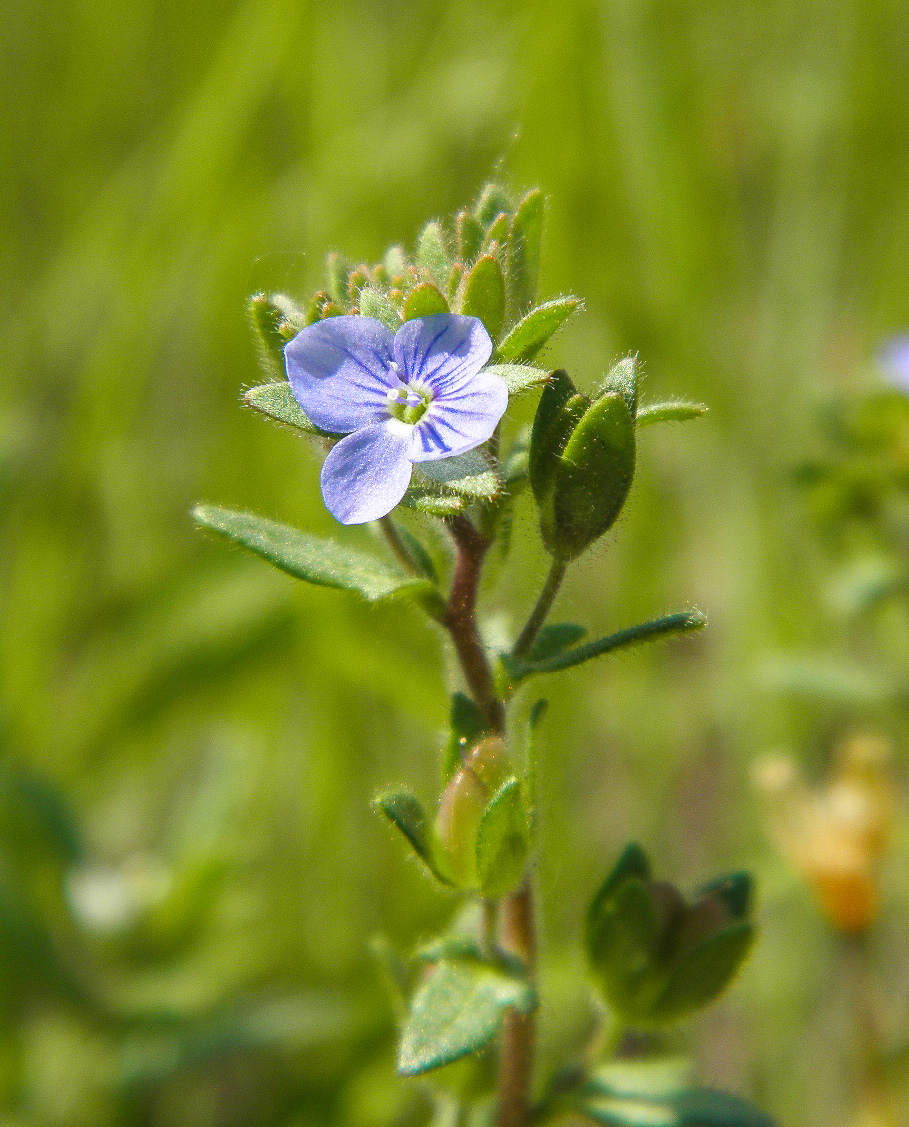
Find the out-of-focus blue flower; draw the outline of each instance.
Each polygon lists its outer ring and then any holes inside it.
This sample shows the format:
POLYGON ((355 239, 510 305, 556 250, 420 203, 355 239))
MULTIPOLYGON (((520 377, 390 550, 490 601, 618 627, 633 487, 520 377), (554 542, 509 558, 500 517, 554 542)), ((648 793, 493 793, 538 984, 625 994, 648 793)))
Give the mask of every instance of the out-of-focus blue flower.
POLYGON ((890 339, 881 349, 878 355, 878 362, 886 379, 894 386, 905 392, 909 393, 909 335, 902 335, 890 339))
POLYGON ((473 449, 491 437, 507 405, 508 391, 503 379, 482 370, 492 353, 492 341, 478 318, 449 314, 439 314, 405 322, 395 335, 379 321, 358 315, 333 316, 304 328, 285 347, 287 373, 294 396, 313 423, 325 431, 347 435, 330 450, 321 470, 321 488, 326 507, 341 524, 359 524, 384 516, 400 502, 409 485, 413 463, 442 459, 473 449))

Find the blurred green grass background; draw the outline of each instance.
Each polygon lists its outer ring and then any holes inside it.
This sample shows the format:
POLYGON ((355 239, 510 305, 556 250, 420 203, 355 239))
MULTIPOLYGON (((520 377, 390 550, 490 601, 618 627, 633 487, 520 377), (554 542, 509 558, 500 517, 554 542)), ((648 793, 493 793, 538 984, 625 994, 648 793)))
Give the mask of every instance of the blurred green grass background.
MULTIPOLYGON (((587 667, 539 687, 551 700, 542 777, 544 1000, 560 999, 543 1026, 543 1059, 576 1042, 587 1026, 577 927, 586 899, 625 840, 642 840, 667 875, 689 886, 721 871, 753 865, 762 881, 764 938, 738 986, 691 1029, 707 1079, 750 1092, 789 1124, 842 1123, 849 1096, 835 957, 816 911, 767 843, 748 784, 748 762, 769 747, 788 746, 813 763, 845 725, 871 724, 898 742, 906 733, 903 713, 876 700, 848 708, 772 692, 759 674, 766 656, 783 650, 842 657, 864 641, 846 636, 822 598, 829 565, 787 471, 815 441, 818 396, 859 380, 880 340, 909 324, 908 8, 897 0, 734 0, 351 3, 123 1, 45 5, 12 0, 0 38, 4 70, 2 296, 4 378, 0 392, 2 802, 0 1112, 2 1126, 416 1124, 426 1115, 420 1086, 393 1078, 392 1017, 366 939, 381 930, 404 951, 452 912, 368 807, 374 790, 403 781, 431 800, 447 709, 444 651, 410 609, 364 607, 334 593, 305 587, 194 532, 187 511, 203 498, 339 537, 317 494, 317 459, 305 444, 239 408, 240 389, 258 378, 242 302, 255 289, 315 290, 329 248, 366 262, 472 198, 492 172, 549 194, 542 293, 578 292, 588 305, 549 352, 588 388, 619 354, 640 352, 648 400, 680 395, 710 404, 707 421, 643 434, 635 490, 618 528, 574 570, 558 613, 603 632, 694 603, 712 616, 707 636, 587 667)), ((534 595, 543 559, 529 510, 522 511, 511 568, 487 594, 495 628, 511 631, 534 595)), ((909 996, 896 954, 886 975, 897 999, 909 996)))

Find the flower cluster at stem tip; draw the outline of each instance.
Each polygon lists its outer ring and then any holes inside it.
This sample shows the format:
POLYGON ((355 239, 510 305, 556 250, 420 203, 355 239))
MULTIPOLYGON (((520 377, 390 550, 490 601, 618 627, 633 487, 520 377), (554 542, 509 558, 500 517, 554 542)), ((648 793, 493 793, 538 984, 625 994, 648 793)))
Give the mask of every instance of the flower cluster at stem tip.
POLYGON ((360 315, 337 315, 304 327, 285 347, 287 375, 296 400, 315 425, 332 434, 346 435, 330 449, 319 478, 326 507, 342 524, 360 524, 386 515, 401 501, 409 485, 414 463, 443 459, 469 451, 490 439, 507 406, 508 390, 502 378, 483 370, 492 353, 492 342, 480 319, 444 313, 407 321, 394 334, 380 321, 360 315))

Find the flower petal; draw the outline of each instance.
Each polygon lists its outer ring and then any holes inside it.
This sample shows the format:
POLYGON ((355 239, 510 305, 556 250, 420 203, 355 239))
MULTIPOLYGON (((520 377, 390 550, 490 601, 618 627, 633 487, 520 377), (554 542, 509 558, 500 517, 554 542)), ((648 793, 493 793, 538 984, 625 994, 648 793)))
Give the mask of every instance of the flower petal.
POLYGON ((463 453, 480 445, 491 437, 508 404, 508 389, 503 379, 488 372, 480 372, 454 390, 447 389, 433 400, 424 416, 416 425, 410 440, 409 456, 412 462, 430 461, 463 453))
POLYGON ((394 357, 402 370, 402 378, 406 380, 419 380, 429 384, 437 393, 441 393, 449 386, 456 386, 475 375, 484 367, 492 352, 492 342, 482 322, 474 317, 442 313, 408 321, 398 331, 394 339, 394 357))
POLYGON ((891 384, 904 391, 909 390, 909 336, 904 335, 891 338, 880 352, 878 359, 884 375, 891 384))
POLYGON ((368 317, 345 315, 325 319, 303 328, 284 348, 288 378, 294 395, 308 417, 318 427, 338 434, 352 431, 387 414, 387 390, 398 382, 389 368, 393 358, 393 340, 391 332, 380 322, 368 317))
POLYGON ((323 498, 329 511, 342 524, 360 524, 386 515, 401 501, 410 481, 412 467, 408 455, 411 430, 396 420, 388 420, 360 428, 337 443, 329 453, 323 464, 320 477, 323 498))

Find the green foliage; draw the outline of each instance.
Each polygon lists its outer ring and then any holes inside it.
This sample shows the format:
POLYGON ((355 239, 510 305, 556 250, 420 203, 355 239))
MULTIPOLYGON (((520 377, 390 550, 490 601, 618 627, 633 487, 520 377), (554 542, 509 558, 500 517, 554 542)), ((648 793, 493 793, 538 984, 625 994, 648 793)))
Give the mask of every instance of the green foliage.
POLYGON ((507 191, 503 186, 493 183, 487 183, 483 188, 474 210, 474 215, 480 224, 485 228, 490 227, 500 214, 508 213, 511 209, 511 200, 507 191))
POLYGON ((483 323, 494 343, 498 338, 502 329, 505 312, 505 282, 499 262, 492 255, 484 254, 468 271, 462 283, 463 293, 460 310, 462 314, 479 318, 483 323))
POLYGON ((634 476, 635 456, 635 438, 634 421, 622 396, 608 393, 594 402, 577 422, 552 471, 552 481, 545 504, 541 504, 541 529, 547 548, 560 560, 573 559, 607 531, 617 518, 625 502, 634 476))
POLYGON ((428 272, 441 285, 447 278, 452 264, 447 246, 446 238, 440 223, 431 220, 423 229, 417 241, 416 256, 418 265, 428 272))
POLYGON ((362 316, 371 317, 381 322, 394 333, 401 326, 401 318, 397 309, 384 290, 375 287, 367 284, 361 291, 359 297, 359 311, 362 316))
POLYGON ((546 661, 564 653, 581 641, 587 633, 587 629, 581 625, 564 623, 562 624, 551 624, 543 627, 527 651, 525 656, 527 661, 532 662, 546 661))
POLYGON ((573 382, 563 370, 556 370, 549 378, 542 392, 534 419, 529 450, 529 476, 534 495, 540 505, 547 502, 551 491, 558 459, 567 442, 573 426, 586 409, 587 401, 577 395, 573 382))
POLYGON ((445 490, 466 497, 490 500, 498 494, 500 487, 498 475, 489 458, 479 448, 465 453, 436 461, 429 461, 416 464, 414 474, 417 481, 424 480, 445 490))
POLYGON ((508 236, 508 271, 511 308, 520 316, 536 297, 540 264, 543 228, 544 197, 542 191, 535 189, 526 194, 515 209, 510 225, 508 236))
POLYGON ((492 798, 479 823, 476 839, 476 866, 480 892, 487 896, 500 896, 516 887, 523 876, 528 854, 528 825, 519 781, 513 778, 505 782, 492 798))
POLYGON ((662 640, 681 634, 702 629, 707 625, 707 618, 700 612, 695 610, 675 614, 625 629, 603 638, 581 645, 577 645, 546 657, 531 660, 529 654, 519 658, 509 655, 507 661, 509 674, 514 681, 520 680, 532 674, 557 672, 581 664, 598 657, 649 641, 662 640))
POLYGON ((647 426, 655 423, 666 422, 683 422, 701 417, 707 413, 708 408, 702 404, 673 401, 669 402, 644 406, 638 410, 636 420, 639 426, 647 426))
POLYGON ((260 364, 265 374, 273 378, 278 378, 284 374, 284 346, 304 325, 304 316, 289 297, 279 294, 267 295, 260 293, 249 298, 247 310, 259 354, 260 364))
POLYGON ((289 383, 285 380, 255 386, 247 389, 243 398, 244 404, 274 420, 311 435, 324 435, 328 432, 323 432, 308 419, 293 394, 289 383))
POLYGON ((193 517, 198 524, 248 549, 287 573, 313 584, 355 592, 370 602, 404 594, 419 598, 430 594, 433 588, 427 581, 397 573, 377 560, 327 540, 322 540, 284 525, 259 517, 212 506, 199 505, 193 511, 193 517))
POLYGON ((407 296, 404 307, 404 321, 429 316, 449 312, 448 302, 436 286, 428 282, 424 282, 414 287, 407 296))
MULTIPOLYGON (((677 393, 711 404, 710 433, 654 427, 611 551, 589 553, 569 577, 562 616, 590 624, 593 636, 695 597, 724 620, 712 644, 642 649, 632 661, 590 663, 545 685, 551 698, 539 833, 545 857, 564 849, 575 887, 594 886, 597 848, 628 820, 678 865, 695 856, 705 872, 752 857, 762 876, 767 933, 727 1020, 702 1026, 703 1054, 719 1071, 752 1071, 782 1122, 818 1127, 847 1116, 839 1025, 814 1021, 819 987, 833 973, 811 909, 757 831, 742 764, 761 748, 787 745, 817 764, 841 718, 883 728, 904 747, 905 630, 897 601, 870 603, 849 625, 827 599, 828 582, 885 530, 901 541, 902 394, 880 387, 872 358, 880 340, 905 326, 905 151, 896 143, 909 109, 898 5, 686 5, 645 11, 640 5, 489 6, 387 6, 363 35, 363 9, 260 0, 231 5, 75 4, 15 6, 4 33, 16 80, 9 83, 3 197, 4 377, 0 384, 0 525, 4 552, 0 652, 5 757, 47 777, 80 815, 90 856, 118 890, 141 880, 141 857, 152 857, 174 881, 192 854, 214 852, 228 874, 204 928, 160 960, 127 948, 120 923, 97 935, 40 866, 6 876, 28 890, 66 963, 118 998, 165 1007, 175 1026, 211 1009, 232 1017, 253 988, 304 1000, 314 1037, 211 1052, 200 1064, 181 1054, 127 1097, 108 1079, 135 1046, 171 1045, 130 1018, 104 1025, 43 992, 38 974, 3 971, 2 1117, 17 1123, 212 1125, 379 1127, 424 1122, 422 1094, 387 1079, 392 1019, 363 961, 364 937, 382 925, 405 941, 442 926, 451 906, 387 849, 372 850, 366 797, 392 779, 432 778, 435 731, 446 723, 438 641, 398 606, 368 607, 297 586, 238 551, 217 550, 186 528, 187 497, 213 497, 331 537, 305 447, 236 410, 238 388, 260 379, 240 304, 249 291, 293 294, 307 318, 322 315, 321 247, 377 256, 391 239, 411 241, 422 220, 471 200, 503 152, 510 184, 544 184, 549 199, 543 291, 584 293, 590 307, 558 356, 584 388, 593 387, 606 357, 639 349, 649 372, 641 392, 657 403, 677 393), (730 805, 717 820, 700 801, 671 816, 706 768, 730 805), (792 488, 786 471, 811 461, 823 474, 792 488), (783 647, 796 663, 770 670, 764 656, 783 647), (817 1033, 805 1068, 805 1022, 817 1033)), ((530 497, 518 498, 504 581, 484 590, 488 644, 505 646, 540 581, 530 497)), ((561 1005, 540 1046, 541 1079, 564 1027, 583 1029, 590 1016, 559 976, 575 959, 574 910, 544 899, 545 975, 561 1005)), ((444 530, 425 510, 469 512, 471 501, 413 495, 402 521, 431 525, 441 572, 444 530)), ((518 199, 496 188, 487 223, 518 199)), ((520 400, 507 425, 525 422, 520 400)))
POLYGON ((443 754, 442 779, 447 783, 454 774, 463 764, 463 758, 488 730, 487 722, 477 706, 471 698, 460 692, 454 692, 451 703, 449 736, 443 754))
POLYGON ((658 1024, 676 1021, 711 1003, 733 979, 754 941, 755 929, 747 917, 751 904, 751 880, 744 874, 733 874, 706 885, 690 904, 669 884, 653 880, 649 861, 638 845, 628 846, 590 903, 585 924, 585 944, 592 971, 609 1004, 623 1020, 633 1023, 658 1024))
POLYGON ((459 258, 463 264, 470 264, 479 256, 483 239, 483 226, 474 215, 467 211, 462 211, 457 215, 456 224, 459 258))
POLYGON ((579 309, 581 303, 579 299, 572 297, 552 299, 537 307, 521 319, 508 333, 497 347, 497 356, 504 361, 521 362, 532 360, 572 313, 579 309))
POLYGON ((685 1063, 668 1058, 640 1059, 620 1060, 600 1065, 577 1093, 568 1101, 572 1107, 607 1127, 773 1127, 773 1119, 739 1096, 717 1090, 692 1086, 685 1063))
POLYGON ((549 377, 547 371, 525 364, 496 364, 488 366, 485 370, 502 378, 508 387, 510 398, 513 398, 546 382, 549 377))
POLYGON ((638 415, 638 381, 637 360, 636 356, 629 356, 617 362, 610 370, 597 392, 597 398, 611 394, 618 394, 623 398, 633 419, 638 415))
POLYGON ((523 1012, 530 1012, 537 1005, 533 989, 527 981, 486 964, 465 959, 440 961, 415 996, 404 1030, 398 1057, 398 1071, 405 1076, 420 1075, 480 1050, 490 1042, 499 1030, 506 1009, 513 1007, 523 1012))
POLYGON ((389 791, 374 797, 374 806, 403 834, 426 867, 440 882, 447 885, 451 883, 443 867, 439 863, 438 848, 433 836, 433 832, 422 806, 417 798, 410 791, 389 791))

